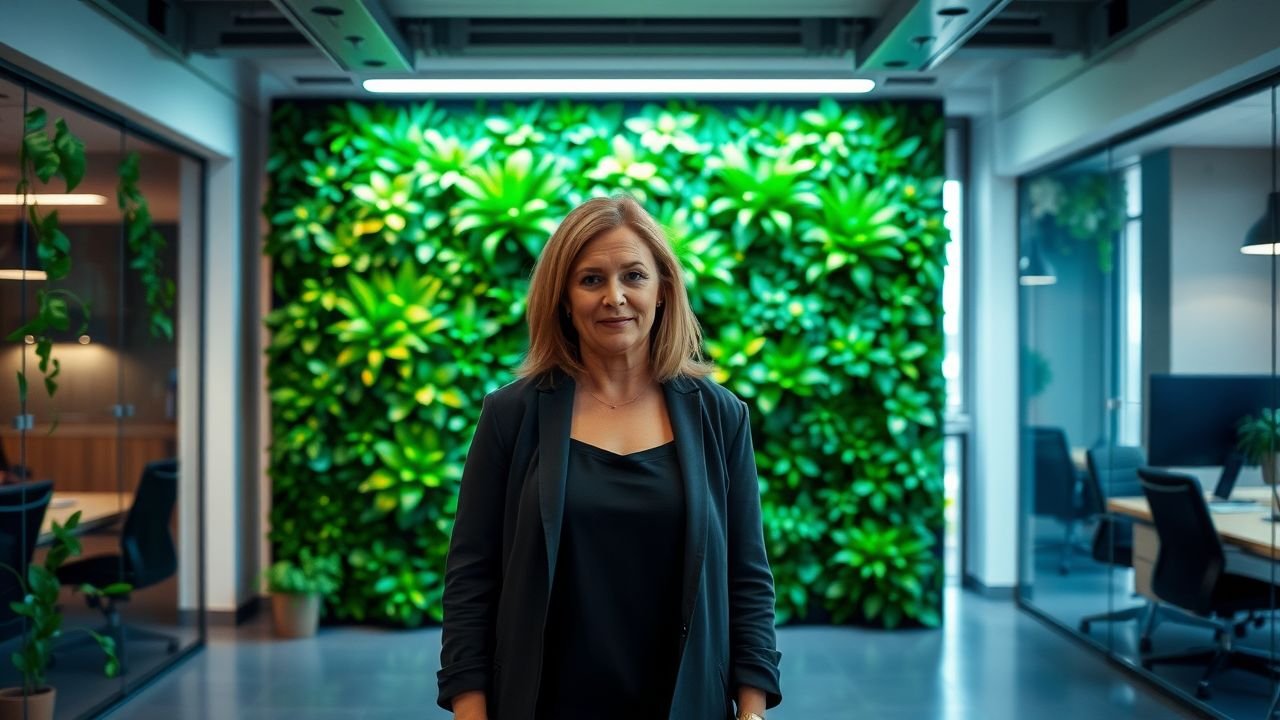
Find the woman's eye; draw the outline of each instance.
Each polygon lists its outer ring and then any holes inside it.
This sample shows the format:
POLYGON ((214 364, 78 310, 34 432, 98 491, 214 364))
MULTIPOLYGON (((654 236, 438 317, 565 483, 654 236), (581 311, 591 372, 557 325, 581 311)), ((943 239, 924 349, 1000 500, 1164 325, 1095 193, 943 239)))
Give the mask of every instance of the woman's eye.
POLYGON ((632 271, 627 274, 627 279, 634 282, 646 279, 647 276, 641 272, 637 271, 632 271))
POLYGON ((585 286, 590 286, 596 284, 599 280, 599 276, 593 275, 582 276, 581 284, 585 286))

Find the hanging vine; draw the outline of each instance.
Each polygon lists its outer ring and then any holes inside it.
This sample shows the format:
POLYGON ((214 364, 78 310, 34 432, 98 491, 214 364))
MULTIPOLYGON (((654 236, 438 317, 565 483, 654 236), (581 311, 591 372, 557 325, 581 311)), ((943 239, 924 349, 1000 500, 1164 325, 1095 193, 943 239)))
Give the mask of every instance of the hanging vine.
MULTIPOLYGON (((20 178, 15 193, 26 200, 27 223, 35 236, 37 256, 44 268, 49 283, 65 278, 71 269, 70 240, 61 230, 57 210, 43 214, 33 192, 32 176, 45 185, 57 177, 63 180, 67 193, 71 193, 84 177, 86 164, 84 143, 70 131, 63 119, 55 121, 52 139, 47 130, 48 119, 45 109, 37 108, 26 113, 24 120, 24 136, 19 151, 20 178)), ((46 391, 52 399, 57 390, 60 361, 54 357, 52 332, 69 330, 71 305, 80 307, 82 317, 81 334, 88 331, 90 305, 68 289, 40 289, 36 295, 36 311, 28 321, 7 336, 9 341, 20 341, 32 335, 46 391)), ((29 381, 20 369, 17 374, 20 402, 26 402, 29 381)))
POLYGON ((139 281, 144 290, 149 313, 149 327, 152 337, 173 340, 173 322, 169 312, 173 305, 175 296, 175 285, 172 279, 162 276, 163 265, 160 253, 166 246, 165 238, 154 228, 148 203, 138 187, 140 157, 136 151, 127 155, 118 168, 119 183, 117 190, 118 205, 124 216, 128 249, 132 258, 129 266, 137 271, 139 281))

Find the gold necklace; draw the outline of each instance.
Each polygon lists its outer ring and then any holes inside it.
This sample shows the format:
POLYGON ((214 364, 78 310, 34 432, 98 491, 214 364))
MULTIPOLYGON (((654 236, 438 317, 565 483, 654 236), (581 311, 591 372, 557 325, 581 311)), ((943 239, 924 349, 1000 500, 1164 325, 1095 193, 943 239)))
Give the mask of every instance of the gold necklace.
POLYGON ((635 402, 646 394, 649 389, 648 387, 642 390, 640 394, 625 402, 614 404, 615 403, 610 403, 602 399, 589 389, 584 387, 590 396, 602 404, 606 405, 610 410, 615 410, 619 407, 625 406, 635 402))

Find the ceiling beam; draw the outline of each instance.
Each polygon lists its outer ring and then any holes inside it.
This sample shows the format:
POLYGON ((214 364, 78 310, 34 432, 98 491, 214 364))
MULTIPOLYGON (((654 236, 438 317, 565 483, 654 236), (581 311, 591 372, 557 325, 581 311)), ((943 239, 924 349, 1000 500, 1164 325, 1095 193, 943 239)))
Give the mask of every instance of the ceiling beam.
POLYGON ((342 70, 350 72, 405 72, 414 70, 413 51, 378 0, 272 0, 286 18, 316 47, 342 70))
POLYGON ((887 10, 856 54, 858 71, 906 70, 925 71, 933 70, 999 13, 1012 0, 896 0, 887 10))

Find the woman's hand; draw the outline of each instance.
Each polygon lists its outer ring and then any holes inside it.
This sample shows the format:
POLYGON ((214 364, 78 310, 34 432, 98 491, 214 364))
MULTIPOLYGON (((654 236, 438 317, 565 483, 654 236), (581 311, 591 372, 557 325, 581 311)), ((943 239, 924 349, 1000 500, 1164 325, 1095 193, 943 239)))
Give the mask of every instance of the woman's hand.
POLYGON ((482 691, 469 691, 460 694, 453 698, 452 705, 455 720, 487 720, 487 707, 485 695, 482 691))

